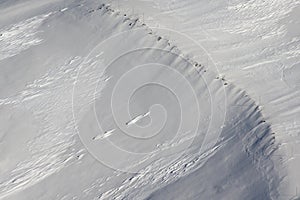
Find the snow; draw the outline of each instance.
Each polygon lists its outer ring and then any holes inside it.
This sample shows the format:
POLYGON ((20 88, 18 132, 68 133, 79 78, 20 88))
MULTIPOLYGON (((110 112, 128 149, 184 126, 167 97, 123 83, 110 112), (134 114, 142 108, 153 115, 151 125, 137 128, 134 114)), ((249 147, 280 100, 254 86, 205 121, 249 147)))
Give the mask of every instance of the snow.
POLYGON ((43 41, 35 35, 37 35, 37 29, 40 25, 50 14, 45 14, 45 15, 33 17, 24 21, 5 28, 1 30, 0 29, 1 35, 0 45, 1 51, 1 55, 0 60, 2 60, 18 54, 34 45, 37 45, 43 41))
POLYGON ((298 190, 300 186, 299 162, 299 46, 299 2, 295 0, 247 1, 240 0, 220 1, 173 0, 169 1, 130 0, 126 1, 97 1, 37 0, 15 1, 0 2, 0 48, 0 199, 295 199, 299 197, 298 190))

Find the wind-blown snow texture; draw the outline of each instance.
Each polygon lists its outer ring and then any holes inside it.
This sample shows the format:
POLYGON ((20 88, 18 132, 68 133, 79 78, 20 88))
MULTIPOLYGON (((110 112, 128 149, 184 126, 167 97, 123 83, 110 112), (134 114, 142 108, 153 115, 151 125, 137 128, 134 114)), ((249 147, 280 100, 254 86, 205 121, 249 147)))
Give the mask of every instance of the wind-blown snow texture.
POLYGON ((294 0, 246 1, 241 0, 219 1, 190 0, 154 1, 131 0, 127 1, 52 0, 0 1, 0 195, 0 199, 231 199, 296 199, 300 197, 299 149, 299 88, 299 1, 294 0), (127 89, 146 80, 146 84, 129 94, 127 89), (104 141, 108 141, 125 150, 121 154, 104 141), (144 132, 139 129, 151 122, 156 125, 144 132), (125 115, 128 102, 131 116, 125 115), (163 126, 161 134, 155 135, 159 127, 163 126), (129 135, 122 132, 123 128, 130 131, 129 135), (131 96, 127 101, 121 99, 127 95, 131 96), (197 120, 199 128, 193 127, 197 120))

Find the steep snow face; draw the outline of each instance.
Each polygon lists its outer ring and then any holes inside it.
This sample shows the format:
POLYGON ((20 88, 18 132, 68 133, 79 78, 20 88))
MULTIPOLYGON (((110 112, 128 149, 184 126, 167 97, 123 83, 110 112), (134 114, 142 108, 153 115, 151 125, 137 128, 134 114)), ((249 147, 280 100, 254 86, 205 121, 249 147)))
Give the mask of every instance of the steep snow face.
POLYGON ((166 1, 148 1, 130 0, 125 3, 121 1, 111 1, 121 9, 139 17, 149 24, 154 27, 162 27, 174 30, 184 34, 199 43, 201 45, 194 45, 179 37, 171 31, 167 31, 165 35, 175 42, 180 48, 189 53, 195 58, 205 61, 211 66, 210 60, 205 58, 202 53, 204 48, 210 56, 220 72, 229 80, 248 92, 251 97, 262 107, 262 111, 271 124, 276 136, 276 140, 280 145, 279 149, 285 156, 283 163, 288 170, 288 175, 282 180, 281 189, 282 199, 294 198, 299 195, 300 181, 300 176, 298 168, 299 164, 299 126, 300 122, 299 107, 299 80, 298 76, 299 68, 299 38, 300 34, 299 23, 299 13, 300 5, 298 0, 287 0, 281 1, 277 0, 265 1, 258 0, 248 1, 239 0, 219 1, 198 1, 194 0, 182 1, 178 0, 166 1))
MULTIPOLYGON (((164 24, 174 22, 175 12, 184 15, 177 19, 191 19, 189 15, 197 11, 193 7, 179 1, 172 1, 173 12, 161 10, 160 1, 152 6, 152 2, 139 2, 135 5, 142 20, 127 14, 126 6, 131 5, 118 2, 111 7, 96 1, 55 2, 42 1, 40 6, 29 6, 33 1, 27 1, 25 11, 18 14, 19 21, 14 22, 4 19, 0 45, 3 58, 0 62, 0 145, 1 153, 0 198, 7 199, 276 199, 280 198, 281 181, 285 173, 276 141, 277 136, 269 122, 263 115, 261 109, 246 91, 229 82, 218 70, 221 61, 225 63, 225 56, 217 60, 213 57, 222 43, 210 39, 208 27, 194 26, 198 22, 177 24, 186 30, 201 28, 200 36, 209 44, 209 48, 190 36, 159 28, 149 28, 147 24, 152 25, 146 14, 164 13, 162 18, 154 14, 152 20, 164 24), (168 40, 168 36, 178 42, 178 46, 168 40), (11 39, 20 45, 11 44, 11 39), (12 32, 11 37, 6 36, 8 32, 12 32)), ((215 16, 212 11, 225 8, 222 3, 193 3, 202 8, 196 12, 206 13, 211 17, 221 17, 217 11, 215 16)), ((16 0, 15 4, 4 5, 2 12, 9 16, 13 15, 10 6, 16 8, 21 3, 16 0)), ((293 73, 298 70, 294 67, 285 73, 285 79, 294 82, 293 73)), ((238 34, 248 34, 236 24, 233 30, 238 34)), ((214 37, 234 37, 219 32, 214 37)), ((251 34, 237 38, 252 38, 251 34)), ((244 30, 252 29, 245 25, 244 30)))

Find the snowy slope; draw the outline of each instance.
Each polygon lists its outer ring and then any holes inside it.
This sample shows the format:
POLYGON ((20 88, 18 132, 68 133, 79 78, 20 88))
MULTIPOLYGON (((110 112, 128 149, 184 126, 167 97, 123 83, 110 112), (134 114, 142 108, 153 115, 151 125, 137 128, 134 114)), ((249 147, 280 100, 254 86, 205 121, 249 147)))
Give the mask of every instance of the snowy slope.
POLYGON ((244 90, 262 107, 262 111, 274 130, 281 154, 285 155, 283 162, 284 167, 288 169, 288 173, 282 182, 280 188, 283 200, 299 196, 300 176, 298 168, 299 164, 299 102, 299 80, 298 76, 299 68, 299 1, 290 0, 280 1, 275 0, 269 1, 241 1, 237 0, 223 1, 155 1, 145 1, 131 0, 127 2, 117 1, 115 5, 127 12, 133 12, 143 18, 146 23, 156 27, 162 27, 173 30, 165 34, 185 51, 197 58, 203 59, 202 53, 204 48, 212 60, 205 61, 210 65, 215 64, 221 74, 244 90), (196 43, 189 43, 176 36, 175 30, 193 39, 196 43))
MULTIPOLYGON (((288 199, 293 197, 292 185, 298 184, 293 163, 287 162, 292 155, 286 155, 282 142, 291 147, 290 137, 294 137, 293 131, 297 131, 297 121, 291 129, 287 123, 297 119, 297 101, 286 99, 297 95, 297 67, 292 61, 297 62, 297 28, 289 37, 278 34, 264 34, 275 27, 269 21, 261 28, 259 21, 276 9, 276 1, 271 6, 268 14, 263 8, 259 16, 247 16, 248 9, 226 18, 227 4, 218 3, 169 1, 162 5, 163 1, 153 2, 141 1, 113 2, 111 7, 98 1, 32 1, 0 1, 1 24, 0 33, 0 145, 1 153, 0 199, 288 199), (278 75, 276 70, 266 74, 260 64, 270 64, 272 55, 286 53, 290 47, 294 56, 290 60, 293 66, 284 71, 283 77, 293 88, 292 93, 282 90, 282 81, 274 80, 275 88, 270 84, 261 84, 261 80, 270 81, 278 75), (241 17, 249 19, 257 18, 257 29, 260 34, 269 38, 267 42, 281 49, 271 54, 268 48, 263 55, 252 56, 264 46, 256 34, 248 34, 254 28, 241 17), (273 43, 280 36, 287 40, 279 40, 286 45, 281 48, 273 43), (157 24, 174 29, 179 32, 150 26, 157 24), (235 17, 240 17, 244 25, 240 26, 235 17), (221 30, 211 30, 218 23, 221 30), (264 103, 271 97, 274 104, 264 103), (173 26, 179 19, 181 23, 173 26)), ((297 2, 291 2, 278 13, 284 15, 290 12, 297 2)), ((240 4, 232 0, 229 10, 240 4)))

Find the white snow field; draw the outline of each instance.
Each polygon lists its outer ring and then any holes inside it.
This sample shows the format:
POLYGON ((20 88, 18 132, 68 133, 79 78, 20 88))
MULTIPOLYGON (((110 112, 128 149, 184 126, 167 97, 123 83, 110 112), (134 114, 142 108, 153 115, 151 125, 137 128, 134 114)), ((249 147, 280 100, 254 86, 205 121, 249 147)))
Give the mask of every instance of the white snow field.
POLYGON ((0 199, 14 200, 122 199, 197 199, 254 200, 281 199, 300 199, 300 94, 300 2, 296 0, 184 0, 114 0, 0 0, 0 199))

